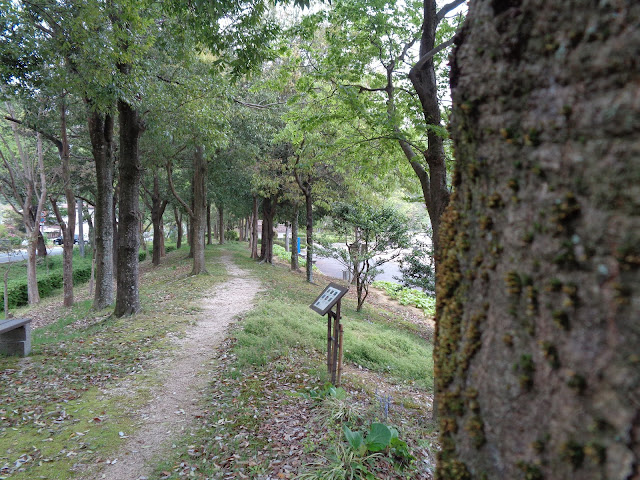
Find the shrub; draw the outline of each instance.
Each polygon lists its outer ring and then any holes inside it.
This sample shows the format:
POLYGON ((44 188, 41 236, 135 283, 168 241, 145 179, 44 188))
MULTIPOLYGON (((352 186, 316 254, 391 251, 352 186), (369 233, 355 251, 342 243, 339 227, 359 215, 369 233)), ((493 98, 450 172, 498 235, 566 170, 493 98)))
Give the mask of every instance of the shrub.
POLYGON ((165 252, 168 253, 169 253, 176 250, 176 246, 174 245, 169 245, 165 246, 165 252))
POLYGON ((145 251, 140 251, 138 256, 139 262, 141 262, 145 260, 147 256, 147 252, 145 251))
MULTIPOLYGON (((26 305, 28 304, 28 288, 26 279, 21 279, 12 281, 8 283, 8 300, 9 308, 14 308, 26 305)), ((63 274, 61 270, 57 270, 44 275, 40 275, 37 282, 39 294, 43 298, 51 295, 57 290, 63 287, 63 274)), ((84 265, 73 269, 73 279, 74 285, 80 284, 89 280, 91 273, 91 265, 84 265)))
POLYGON ((239 235, 237 231, 233 230, 227 230, 229 231, 225 231, 224 238, 228 241, 238 241, 239 239, 239 235))

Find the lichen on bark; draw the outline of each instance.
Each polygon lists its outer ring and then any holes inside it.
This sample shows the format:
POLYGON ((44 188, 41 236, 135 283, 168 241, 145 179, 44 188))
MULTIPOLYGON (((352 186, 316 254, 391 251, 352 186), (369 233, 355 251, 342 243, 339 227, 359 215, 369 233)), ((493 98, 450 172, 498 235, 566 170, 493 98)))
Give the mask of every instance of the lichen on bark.
POLYGON ((640 3, 627 1, 471 0, 467 20, 456 40, 451 77, 454 105, 451 128, 456 153, 455 192, 444 216, 440 238, 442 263, 438 276, 436 379, 442 445, 436 477, 440 479, 492 478, 536 478, 629 479, 640 472, 640 337, 640 127, 640 3))

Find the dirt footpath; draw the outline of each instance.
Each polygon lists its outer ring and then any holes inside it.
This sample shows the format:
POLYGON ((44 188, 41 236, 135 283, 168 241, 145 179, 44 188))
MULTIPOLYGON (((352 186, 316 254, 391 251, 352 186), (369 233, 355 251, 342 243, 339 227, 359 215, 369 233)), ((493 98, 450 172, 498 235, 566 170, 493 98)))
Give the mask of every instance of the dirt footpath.
POLYGON ((202 302, 202 311, 195 326, 190 329, 184 338, 177 340, 176 354, 158 373, 161 384, 151 391, 153 400, 139 412, 139 423, 135 434, 131 435, 111 462, 86 479, 129 480, 145 479, 152 469, 151 461, 160 457, 193 421, 198 414, 201 395, 210 379, 207 368, 216 347, 225 337, 228 327, 235 319, 253 307, 256 294, 261 290, 260 282, 238 267, 227 256, 220 258, 231 278, 227 282, 216 286, 202 302))

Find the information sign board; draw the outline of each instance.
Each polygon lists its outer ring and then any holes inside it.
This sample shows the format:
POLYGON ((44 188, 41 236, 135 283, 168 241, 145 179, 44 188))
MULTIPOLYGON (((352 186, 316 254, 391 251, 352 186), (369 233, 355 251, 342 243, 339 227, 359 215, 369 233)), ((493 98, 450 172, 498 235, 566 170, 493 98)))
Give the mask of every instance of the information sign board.
POLYGON ((322 292, 310 306, 310 308, 321 315, 324 315, 348 292, 348 288, 339 285, 331 282, 322 292))

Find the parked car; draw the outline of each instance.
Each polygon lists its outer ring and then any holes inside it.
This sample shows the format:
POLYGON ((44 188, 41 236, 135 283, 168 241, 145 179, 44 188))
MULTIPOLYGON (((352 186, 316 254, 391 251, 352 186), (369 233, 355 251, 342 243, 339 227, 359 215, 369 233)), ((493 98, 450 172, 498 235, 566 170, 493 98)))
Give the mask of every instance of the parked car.
MULTIPOLYGON (((60 236, 53 239, 53 244, 56 245, 62 245, 63 243, 63 238, 64 237, 60 236)), ((78 244, 78 235, 75 235, 74 238, 74 244, 78 244)))

